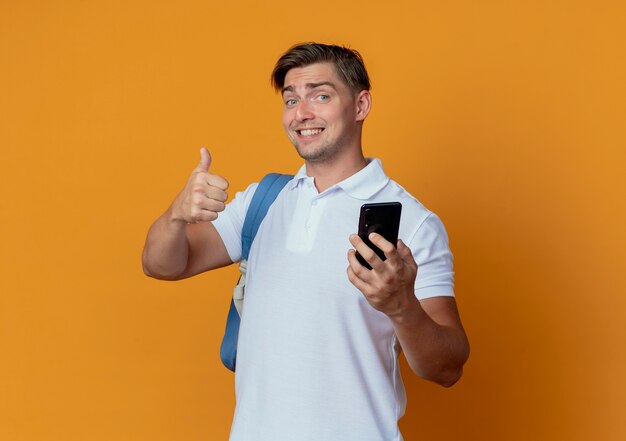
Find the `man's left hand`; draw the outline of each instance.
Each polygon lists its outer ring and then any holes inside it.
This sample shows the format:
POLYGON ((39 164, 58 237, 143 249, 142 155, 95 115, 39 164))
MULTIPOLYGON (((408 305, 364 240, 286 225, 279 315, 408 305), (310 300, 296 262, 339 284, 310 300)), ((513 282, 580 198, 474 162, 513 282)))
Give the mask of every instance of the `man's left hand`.
POLYGON ((359 253, 371 266, 372 270, 365 268, 358 260, 353 249, 349 250, 348 255, 349 264, 347 271, 350 282, 361 291, 371 306, 393 319, 412 306, 418 301, 414 293, 414 284, 418 268, 410 249, 399 239, 396 247, 377 233, 371 233, 369 237, 370 241, 385 253, 386 261, 381 260, 372 249, 356 234, 350 235, 350 242, 359 253))

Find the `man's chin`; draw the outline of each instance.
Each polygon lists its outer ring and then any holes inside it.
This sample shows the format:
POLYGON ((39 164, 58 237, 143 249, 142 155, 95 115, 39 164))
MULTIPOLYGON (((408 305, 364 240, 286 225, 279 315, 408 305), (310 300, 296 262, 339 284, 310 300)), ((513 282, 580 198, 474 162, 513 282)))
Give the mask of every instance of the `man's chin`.
POLYGON ((312 162, 312 163, 325 161, 333 156, 331 151, 329 149, 321 148, 304 148, 296 144, 294 144, 297 152, 301 158, 308 162, 312 162))
POLYGON ((301 140, 289 138, 291 141, 300 157, 308 162, 314 163, 325 162, 335 157, 340 150, 339 143, 329 143, 328 140, 324 140, 320 139, 313 142, 306 143, 301 142, 301 140))

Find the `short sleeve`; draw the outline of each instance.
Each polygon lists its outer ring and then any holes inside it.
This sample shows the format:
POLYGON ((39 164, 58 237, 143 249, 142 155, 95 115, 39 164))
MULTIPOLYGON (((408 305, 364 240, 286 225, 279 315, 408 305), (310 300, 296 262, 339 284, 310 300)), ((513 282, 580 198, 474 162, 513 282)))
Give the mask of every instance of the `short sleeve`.
POLYGON ((241 236, 246 213, 249 207, 257 187, 259 183, 254 183, 249 186, 242 192, 237 192, 234 199, 226 205, 225 210, 219 214, 217 219, 213 223, 225 246, 232 262, 237 262, 241 260, 242 254, 242 241, 241 236))
POLYGON ((419 226, 408 245, 413 252, 418 268, 415 284, 415 294, 418 299, 440 296, 454 296, 454 284, 453 257, 449 247, 447 234, 444 225, 434 213, 430 213, 419 226))

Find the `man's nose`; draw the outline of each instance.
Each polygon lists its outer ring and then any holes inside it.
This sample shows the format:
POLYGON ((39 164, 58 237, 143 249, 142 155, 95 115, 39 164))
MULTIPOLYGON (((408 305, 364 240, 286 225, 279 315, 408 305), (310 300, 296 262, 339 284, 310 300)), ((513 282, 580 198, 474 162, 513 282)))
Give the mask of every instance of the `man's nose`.
POLYGON ((312 110, 311 102, 310 104, 307 100, 303 100, 298 103, 296 110, 296 119, 299 121, 304 121, 315 118, 312 110))

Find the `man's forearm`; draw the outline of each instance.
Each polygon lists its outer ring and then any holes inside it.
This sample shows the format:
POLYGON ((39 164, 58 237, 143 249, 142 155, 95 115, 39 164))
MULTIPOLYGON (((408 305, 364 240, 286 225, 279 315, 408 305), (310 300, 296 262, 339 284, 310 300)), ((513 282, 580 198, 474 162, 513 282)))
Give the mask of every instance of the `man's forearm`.
POLYGON ((463 330, 455 327, 442 325, 435 322, 420 305, 419 300, 415 299, 414 303, 397 316, 392 318, 394 329, 410 367, 418 375, 426 379, 447 387, 451 386, 461 377, 463 365, 469 356, 469 346, 467 338, 463 330))
POLYGON ((144 272, 149 276, 162 279, 174 279, 182 273, 186 269, 189 253, 189 246, 186 234, 186 222, 172 219, 171 210, 170 208, 150 227, 143 252, 142 259, 144 272))

